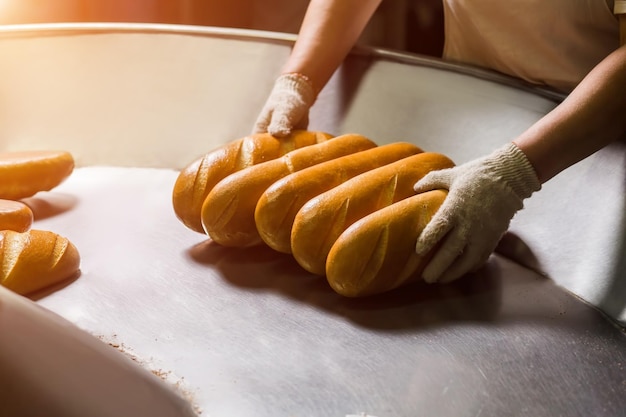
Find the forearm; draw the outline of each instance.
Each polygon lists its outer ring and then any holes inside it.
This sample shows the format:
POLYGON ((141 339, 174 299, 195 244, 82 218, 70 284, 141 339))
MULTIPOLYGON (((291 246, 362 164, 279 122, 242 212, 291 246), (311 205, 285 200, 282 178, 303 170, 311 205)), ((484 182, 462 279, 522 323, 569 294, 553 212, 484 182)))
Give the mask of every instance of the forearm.
POLYGON ((527 156, 534 167, 541 182, 545 182, 565 169, 590 155, 626 134, 626 47, 621 47, 595 67, 561 104, 513 141, 527 156))
POLYGON ((282 73, 295 72, 302 73, 309 77, 318 93, 325 85, 356 42, 374 12, 382 0, 311 0, 304 18, 298 37, 291 55, 283 69, 282 73))

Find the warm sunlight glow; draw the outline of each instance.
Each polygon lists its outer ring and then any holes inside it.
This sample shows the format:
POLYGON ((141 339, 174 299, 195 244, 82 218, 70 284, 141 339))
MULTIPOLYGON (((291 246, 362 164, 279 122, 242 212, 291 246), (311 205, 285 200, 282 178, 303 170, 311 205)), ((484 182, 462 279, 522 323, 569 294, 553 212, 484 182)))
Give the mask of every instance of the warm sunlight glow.
POLYGON ((23 13, 24 5, 20 5, 20 1, 14 0, 0 0, 0 24, 14 23, 15 18, 19 13, 23 13))

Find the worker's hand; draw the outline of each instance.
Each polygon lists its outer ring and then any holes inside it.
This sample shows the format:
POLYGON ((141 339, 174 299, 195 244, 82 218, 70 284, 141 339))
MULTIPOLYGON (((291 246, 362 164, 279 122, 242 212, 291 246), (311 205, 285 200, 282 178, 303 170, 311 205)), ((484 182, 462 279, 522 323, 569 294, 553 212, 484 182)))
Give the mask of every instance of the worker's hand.
POLYGON ((268 99, 256 121, 253 133, 260 133, 267 132, 276 137, 283 137, 289 135, 294 129, 306 129, 308 126, 308 113, 315 100, 315 92, 311 83, 308 78, 300 74, 291 73, 281 75, 276 81, 268 99))
POLYGON ((434 189, 448 189, 448 195, 442 205, 420 235, 416 244, 416 252, 420 255, 427 254, 437 243, 442 243, 424 270, 422 276, 426 282, 449 282, 477 269, 485 263, 508 228, 511 220, 517 211, 523 207, 523 200, 542 187, 532 166, 522 151, 514 143, 510 143, 490 155, 449 169, 431 172, 415 184, 414 189, 419 193, 434 189))

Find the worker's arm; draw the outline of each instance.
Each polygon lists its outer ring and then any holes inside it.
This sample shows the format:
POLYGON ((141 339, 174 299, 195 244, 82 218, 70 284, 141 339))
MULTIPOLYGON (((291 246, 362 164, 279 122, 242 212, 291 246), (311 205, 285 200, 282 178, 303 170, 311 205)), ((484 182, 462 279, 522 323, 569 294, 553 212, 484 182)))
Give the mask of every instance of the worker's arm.
POLYGON ((534 167, 541 182, 545 182, 560 172, 626 134, 626 46, 622 46, 607 57, 592 70, 562 103, 513 141, 527 156, 534 167))
POLYGON ((449 189, 448 197, 417 240, 416 251, 424 255, 439 243, 439 249, 422 273, 427 282, 444 282, 453 280, 478 267, 485 262, 506 230, 515 213, 523 207, 523 201, 555 175, 621 137, 626 137, 626 46, 622 46, 596 66, 562 103, 506 146, 485 157, 448 170, 432 172, 415 185, 416 193, 435 188, 449 189))
POLYGON ((282 72, 287 73, 293 72, 305 74, 312 82, 317 92, 321 90, 358 40, 366 25, 381 2, 381 0, 312 0, 307 10, 293 50, 282 72))
POLYGON ((279 137, 285 136, 295 129, 306 129, 308 125, 308 113, 318 94, 323 88, 357 41, 381 0, 311 0, 298 35, 294 48, 275 83, 267 100, 256 121, 253 132, 266 132, 279 137))

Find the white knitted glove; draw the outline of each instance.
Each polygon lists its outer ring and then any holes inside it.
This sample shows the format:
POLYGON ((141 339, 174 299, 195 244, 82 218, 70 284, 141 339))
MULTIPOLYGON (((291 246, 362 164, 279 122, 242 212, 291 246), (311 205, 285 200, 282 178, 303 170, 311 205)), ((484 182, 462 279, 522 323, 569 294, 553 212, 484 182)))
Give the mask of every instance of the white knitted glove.
POLYGON ((495 249, 498 242, 507 229, 515 213, 523 207, 523 200, 542 187, 532 166, 522 151, 514 143, 509 143, 488 156, 452 168, 431 172, 415 184, 414 189, 418 193, 434 189, 448 189, 448 195, 440 208, 418 238, 416 245, 416 252, 421 255, 425 254, 441 241, 441 245, 422 273, 425 282, 450 282, 478 268, 484 264, 495 249))
POLYGON ((293 129, 306 129, 308 126, 308 113, 315 100, 315 92, 311 83, 307 77, 296 73, 290 73, 284 74, 277 78, 269 97, 256 121, 253 133, 260 133, 267 132, 276 137, 283 137, 289 135, 293 129))

